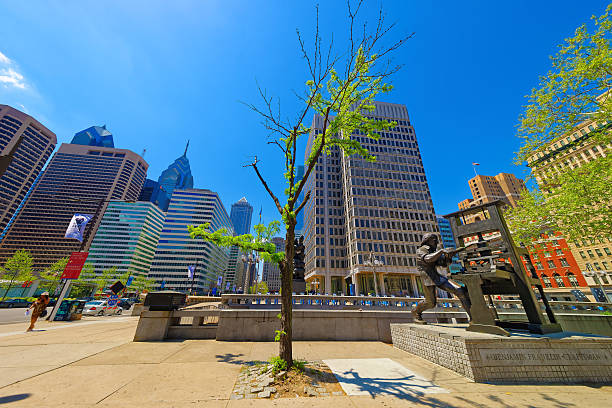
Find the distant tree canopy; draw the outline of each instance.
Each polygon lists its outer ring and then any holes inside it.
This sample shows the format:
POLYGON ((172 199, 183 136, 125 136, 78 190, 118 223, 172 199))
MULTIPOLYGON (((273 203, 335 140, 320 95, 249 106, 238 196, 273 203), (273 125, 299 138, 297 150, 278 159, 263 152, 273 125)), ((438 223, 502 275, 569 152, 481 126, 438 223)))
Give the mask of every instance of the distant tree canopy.
MULTIPOLYGON (((562 171, 548 172, 545 184, 538 189, 525 191, 517 207, 509 211, 509 220, 511 227, 519 239, 526 240, 537 237, 544 230, 558 230, 571 239, 588 236, 612 236, 612 160, 610 156, 612 113, 612 52, 610 45, 612 26, 609 16, 612 5, 599 17, 592 16, 593 26, 591 32, 586 24, 581 25, 572 37, 565 40, 556 55, 551 57, 552 69, 546 75, 541 77, 539 87, 533 89, 519 121, 518 136, 524 141, 515 159, 517 164, 522 164, 535 155, 546 153, 546 149, 557 140, 572 134, 585 120, 593 124, 587 142, 602 146, 609 153, 574 168, 561 161, 562 171)), ((527 163, 533 167, 539 164, 527 163)))

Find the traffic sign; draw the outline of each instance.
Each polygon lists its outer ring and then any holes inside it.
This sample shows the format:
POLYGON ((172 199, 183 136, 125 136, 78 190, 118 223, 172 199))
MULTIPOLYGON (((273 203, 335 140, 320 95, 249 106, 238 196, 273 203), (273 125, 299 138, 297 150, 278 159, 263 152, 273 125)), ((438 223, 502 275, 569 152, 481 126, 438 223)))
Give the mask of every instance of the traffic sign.
POLYGON ((114 294, 112 295, 110 295, 107 301, 108 306, 114 307, 115 306, 116 306, 119 300, 118 297, 118 295, 114 294))

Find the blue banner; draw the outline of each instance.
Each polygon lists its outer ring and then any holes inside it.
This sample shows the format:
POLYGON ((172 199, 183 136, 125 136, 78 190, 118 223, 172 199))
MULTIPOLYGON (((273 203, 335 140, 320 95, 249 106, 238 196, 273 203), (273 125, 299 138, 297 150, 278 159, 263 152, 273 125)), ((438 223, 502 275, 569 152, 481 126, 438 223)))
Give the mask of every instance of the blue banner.
POLYGON ((187 275, 188 279, 192 279, 194 278, 195 270, 195 265, 190 265, 186 268, 188 269, 187 275))
POLYGON ((127 280, 126 285, 126 287, 131 285, 132 281, 133 283, 134 276, 130 275, 127 280))
POLYGON ((84 214, 80 214, 76 213, 72 218, 67 229, 65 234, 65 238, 73 238, 79 240, 81 243, 83 240, 83 236, 87 223, 92 219, 92 215, 84 214))

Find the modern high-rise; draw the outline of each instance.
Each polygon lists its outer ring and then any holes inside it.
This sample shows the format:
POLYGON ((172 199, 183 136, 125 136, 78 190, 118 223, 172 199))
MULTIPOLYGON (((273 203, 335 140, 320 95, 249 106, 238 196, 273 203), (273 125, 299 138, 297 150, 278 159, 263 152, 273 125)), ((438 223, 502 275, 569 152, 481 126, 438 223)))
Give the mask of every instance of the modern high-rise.
MULTIPOLYGON (((302 210, 296 217, 295 236, 298 237, 303 235, 304 231, 304 211, 302 210)), ((304 173, 304 165, 298 165, 297 167, 295 184, 299 183, 303 179, 304 173)), ((295 204, 294 208, 298 208, 301 203, 303 202, 305 193, 304 194, 305 189, 303 189, 300 194, 295 204)))
POLYGON ((524 181, 509 173, 500 173, 495 176, 478 175, 470 179, 468 182, 473 198, 464 200, 458 204, 459 209, 465 209, 498 200, 502 200, 514 207, 519 199, 521 191, 525 189, 524 181))
POLYGON ((19 211, 28 192, 41 172, 43 167, 51 155, 57 142, 56 135, 32 117, 7 105, 0 105, 0 154, 5 160, 6 169, 2 168, 0 172, 0 241, 2 241, 10 221, 19 211), (12 152, 12 158, 8 157, 12 152))
POLYGON ((91 146, 104 147, 114 148, 114 142, 113 135, 106 129, 106 125, 101 126, 93 126, 76 133, 73 138, 71 143, 75 144, 91 146))
MULTIPOLYGON (((281 287, 281 283, 280 270, 278 264, 274 264, 269 262, 264 262, 263 269, 262 277, 262 281, 267 283, 268 289, 271 292, 278 292, 281 287)), ((275 244, 276 248, 276 252, 284 252, 285 248, 285 239, 281 237, 272 238, 271 242, 275 244)))
POLYGON ((230 216, 234 229, 236 235, 242 235, 250 233, 253 208, 248 202, 244 196, 239 201, 233 204, 231 208, 230 216))
POLYGON ((167 211, 169 203, 169 198, 167 194, 159 183, 159 182, 150 179, 146 179, 137 201, 147 201, 151 202, 155 204, 163 211, 167 211))
MULTIPOLYGON (((137 199, 145 180, 148 165, 139 155, 129 150, 76 144, 62 144, 51 160, 25 202, 22 209, 12 223, 0 245, 0 263, 2 263, 16 251, 22 249, 30 251, 34 259, 34 268, 43 268, 81 248, 81 244, 78 240, 64 238, 65 232, 74 214, 103 214, 109 200, 133 201, 137 199)), ((87 224, 85 232, 85 248, 90 243, 101 219, 99 216, 87 224)))
MULTIPOLYGON (((312 193, 305 207, 305 211, 306 281, 319 281, 318 290, 325 293, 374 293, 374 272, 378 278, 381 294, 414 296, 419 293, 421 284, 416 267, 416 250, 424 233, 438 231, 428 185, 415 133, 405 105, 375 102, 375 111, 367 115, 377 120, 397 123, 396 127, 379 133, 380 139, 374 140, 362 134, 352 134, 351 138, 358 141, 377 158, 373 163, 355 155, 348 156, 335 146, 331 148, 330 154, 321 155, 307 182, 307 190, 312 193), (382 262, 382 266, 371 266, 366 263, 371 258, 382 262)), ((315 115, 305 154, 308 159, 315 138, 323 127, 323 118, 315 115)))
POLYGON ((189 145, 188 141, 183 155, 175 160, 167 169, 163 171, 158 180, 159 184, 169 197, 171 199, 174 189, 189 189, 193 188, 193 177, 192 175, 189 161, 186 155, 189 145))
MULTIPOLYGON (((610 123, 596 123, 590 119, 581 123, 571 132, 555 139, 528 158, 527 163, 541 190, 545 191, 548 183, 558 174, 578 168, 587 163, 608 156, 612 148, 612 144, 603 142, 593 137, 591 133, 604 127, 610 127, 610 123)), ((601 284, 608 294, 608 298, 612 298, 612 235, 595 237, 591 236, 578 237, 567 243, 580 271, 585 273, 586 281, 590 287, 597 287, 601 284)), ((552 233, 550 238, 562 242, 566 242, 552 233)), ((554 282, 559 280, 551 276, 554 288, 554 282)), ((578 276, 578 281, 583 277, 578 276)))
MULTIPOLYGON (((437 221, 441 239, 444 248, 456 248, 454 238, 450 224, 448 220, 442 217, 436 217, 436 221, 437 221)), ((451 273, 455 273, 460 272, 461 266, 458 262, 458 257, 453 257, 454 261, 448 268, 451 273)))
POLYGON ((158 242, 165 218, 165 214, 155 203, 144 201, 133 202, 111 201, 106 209, 91 245, 87 262, 92 264, 96 273, 100 274, 105 270, 117 266, 117 276, 126 273, 133 276, 147 276, 158 242))
POLYGON ((161 288, 189 292, 192 287, 192 280, 188 278, 188 266, 197 266, 193 284, 193 291, 201 294, 210 289, 220 276, 222 277, 228 266, 229 249, 219 247, 210 242, 206 242, 198 238, 191 238, 188 231, 188 225, 198 226, 205 223, 210 223, 210 230, 215 231, 221 228, 225 228, 233 234, 233 227, 229 217, 217 193, 203 189, 176 189, 173 193, 148 277, 156 279, 156 289, 161 288))

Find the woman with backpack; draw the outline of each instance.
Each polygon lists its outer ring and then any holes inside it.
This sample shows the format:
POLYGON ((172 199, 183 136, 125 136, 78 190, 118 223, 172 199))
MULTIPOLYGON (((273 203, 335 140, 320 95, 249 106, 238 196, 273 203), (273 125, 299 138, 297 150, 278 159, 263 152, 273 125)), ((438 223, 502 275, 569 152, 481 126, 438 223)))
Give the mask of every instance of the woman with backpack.
POLYGON ((48 292, 43 292, 36 301, 31 304, 28 310, 32 310, 31 315, 31 323, 29 327, 26 332, 32 331, 38 318, 46 316, 46 309, 48 304, 50 300, 48 292))

